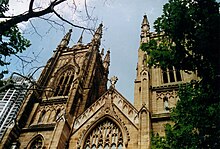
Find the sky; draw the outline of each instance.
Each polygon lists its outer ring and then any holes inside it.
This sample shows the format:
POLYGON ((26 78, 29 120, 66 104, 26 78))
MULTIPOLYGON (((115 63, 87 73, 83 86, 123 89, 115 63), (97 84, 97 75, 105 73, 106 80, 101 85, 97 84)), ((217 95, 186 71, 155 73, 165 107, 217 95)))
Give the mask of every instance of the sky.
MULTIPOLYGON (((73 20, 74 23, 84 25, 82 26, 98 27, 99 23, 103 23, 104 27, 101 45, 100 48, 104 48, 106 52, 109 48, 111 53, 111 58, 109 78, 116 76, 119 78, 115 88, 127 99, 133 104, 134 92, 134 82, 136 75, 136 70, 138 49, 140 45, 140 38, 141 24, 143 19, 143 15, 147 15, 151 27, 151 31, 154 31, 153 26, 155 19, 161 15, 163 6, 168 0, 110 0, 103 1, 101 0, 87 0, 88 11, 92 17, 96 18, 96 23, 89 21, 84 21, 82 17, 85 12, 83 0, 76 0, 77 10, 76 14, 73 11, 73 6, 69 7, 73 0, 69 0, 67 4, 63 4, 55 9, 61 13, 63 17, 69 20, 73 20)), ((19 55, 28 57, 36 57, 38 60, 33 63, 23 66, 26 69, 21 69, 22 65, 18 59, 14 58, 10 58, 12 65, 9 67, 10 73, 14 71, 26 74, 31 72, 34 68, 45 65, 47 61, 51 56, 66 32, 71 28, 73 29, 71 40, 69 47, 73 46, 78 40, 83 30, 64 24, 64 28, 39 18, 37 19, 31 19, 30 22, 19 24, 19 26, 25 37, 30 40, 32 45, 23 53, 19 55)), ((11 9, 9 14, 15 15, 24 11, 27 10, 27 0, 12 0, 10 4, 11 9)), ((92 37, 90 33, 85 31, 83 35, 83 43, 89 43, 92 37)), ((46 3, 35 4, 36 9, 39 6, 46 6, 46 3)), ((59 20, 54 16, 47 15, 45 18, 49 17, 55 20, 59 20)), ((36 78, 40 75, 40 70, 35 76, 36 78)), ((61 24, 64 22, 57 21, 61 24)))

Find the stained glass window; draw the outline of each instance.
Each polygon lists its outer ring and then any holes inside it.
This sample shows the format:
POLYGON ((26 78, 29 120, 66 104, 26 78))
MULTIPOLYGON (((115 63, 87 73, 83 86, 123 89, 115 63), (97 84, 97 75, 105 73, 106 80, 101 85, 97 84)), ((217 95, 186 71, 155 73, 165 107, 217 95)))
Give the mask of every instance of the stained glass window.
POLYGON ((112 121, 108 119, 97 124, 97 126, 93 129, 92 130, 87 137, 84 145, 84 149, 118 149, 123 147, 123 138, 122 133, 119 127, 112 121))

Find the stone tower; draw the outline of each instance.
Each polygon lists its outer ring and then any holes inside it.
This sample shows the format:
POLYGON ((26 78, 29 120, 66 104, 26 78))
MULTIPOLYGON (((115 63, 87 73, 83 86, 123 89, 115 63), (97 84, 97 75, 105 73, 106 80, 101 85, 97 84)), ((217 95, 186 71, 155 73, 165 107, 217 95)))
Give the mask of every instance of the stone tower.
POLYGON ((93 37, 90 43, 86 44, 87 45, 82 44, 82 36, 78 43, 72 47, 67 47, 71 36, 71 30, 65 35, 56 49, 53 55, 48 61, 38 81, 33 90, 29 92, 21 111, 17 117, 16 121, 12 123, 4 138, 1 143, 0 148, 10 148, 9 146, 16 148, 27 148, 44 146, 46 148, 66 148, 70 133, 74 120, 103 94, 107 89, 107 84, 110 61, 110 52, 108 51, 104 59, 101 58, 103 56, 99 50, 102 34, 102 24, 100 24, 93 37), (41 143, 43 138, 43 144, 41 143))
MULTIPOLYGON (((140 49, 138 49, 138 59, 136 71, 137 72, 135 81, 134 98, 134 104, 135 108, 139 111, 144 107, 148 110, 145 117, 143 120, 144 132, 147 138, 151 138, 150 137, 151 130, 155 133, 159 133, 160 135, 164 135, 164 124, 168 123, 170 119, 170 113, 169 109, 175 106, 178 99, 177 94, 178 86, 185 83, 197 78, 195 74, 190 75, 181 70, 177 70, 173 67, 166 69, 168 70, 163 70, 158 67, 149 67, 147 63, 149 56, 148 54, 140 49), (148 122, 144 125, 144 121, 148 122)), ((157 33, 150 32, 150 28, 148 20, 145 14, 141 26, 140 44, 149 42, 150 39, 157 38, 162 35, 155 34, 157 33)))

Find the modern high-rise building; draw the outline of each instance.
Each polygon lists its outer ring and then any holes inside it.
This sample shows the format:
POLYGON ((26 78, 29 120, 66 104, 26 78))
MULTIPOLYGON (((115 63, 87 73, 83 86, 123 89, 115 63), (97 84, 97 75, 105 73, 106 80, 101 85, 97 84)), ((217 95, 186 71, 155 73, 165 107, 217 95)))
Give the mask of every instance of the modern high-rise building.
POLYGON ((14 77, 13 80, 15 83, 14 87, 9 89, 5 91, 0 93, 0 140, 1 140, 9 125, 12 121, 16 119, 17 114, 19 111, 20 107, 21 107, 24 100, 26 94, 28 90, 27 90, 30 83, 23 78, 19 77, 14 77))
MULTIPOLYGON (((115 85, 117 81, 118 77, 111 77, 110 81, 111 87, 107 88, 108 77, 110 62, 110 51, 107 51, 104 57, 104 49, 101 50, 102 24, 99 25, 90 43, 82 44, 82 36, 79 41, 75 46, 67 46, 71 37, 71 30, 65 35, 55 50, 53 55, 48 61, 34 89, 30 91, 15 121, 10 126, 0 144, 0 148, 43 149, 45 148, 50 149, 114 149, 150 149, 150 132, 158 133, 164 135, 164 125, 170 121, 169 109, 175 105, 178 99, 177 95, 178 85, 197 78, 194 74, 189 75, 180 70, 176 70, 174 67, 164 70, 158 67, 149 67, 146 62, 149 56, 139 48, 138 50, 137 75, 135 80, 134 99, 134 105, 127 100, 123 95, 118 92, 115 85)), ((147 42, 153 38, 157 38, 159 35, 150 32, 150 29, 146 14, 141 25, 141 44, 147 42)))

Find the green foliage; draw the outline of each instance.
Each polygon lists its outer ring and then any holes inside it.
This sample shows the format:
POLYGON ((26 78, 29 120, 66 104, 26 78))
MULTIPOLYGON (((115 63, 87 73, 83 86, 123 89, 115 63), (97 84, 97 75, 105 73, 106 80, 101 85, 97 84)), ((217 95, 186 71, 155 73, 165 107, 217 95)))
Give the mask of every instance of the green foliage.
MULTIPOLYGON (((7 61, 6 58, 7 57, 23 52, 26 48, 30 46, 30 41, 24 38, 16 25, 12 27, 8 28, 8 30, 7 30, 1 34, 0 35, 0 66, 3 67, 10 64, 11 63, 7 61)), ((4 0, 0 2, 0 17, 4 16, 4 12, 8 10, 8 1, 6 0, 4 0)), ((1 79, 5 76, 3 75, 9 72, 6 70, 2 70, 4 71, 0 72, 0 79, 1 79)), ((4 84, 1 80, 0 82, 0 86, 3 86, 4 84)), ((1 21, 0 24, 2 23, 1 21)))
POLYGON ((172 109, 171 114, 171 119, 174 123, 174 125, 166 124, 165 129, 165 136, 153 135, 152 138, 152 148, 163 148, 178 149, 180 148, 195 149, 199 148, 204 149, 208 148, 212 149, 216 148, 220 148, 220 103, 220 96, 219 89, 216 82, 205 82, 201 81, 199 82, 195 82, 180 86, 179 90, 178 95, 180 99, 177 103, 176 107, 172 109))
POLYGON ((165 4, 163 10, 163 15, 156 20, 154 24, 155 29, 158 33, 164 35, 155 40, 154 43, 147 43, 142 45, 142 49, 148 52, 153 58, 149 59, 149 64, 153 64, 158 63, 163 66, 165 65, 170 65, 170 61, 176 67, 180 69, 187 70, 191 70, 195 71, 197 68, 198 75, 202 77, 215 77, 216 71, 218 67, 219 60, 219 33, 220 35, 219 24, 220 19, 219 10, 219 4, 213 0, 169 0, 169 3, 165 4), (157 53, 161 53, 159 55, 155 57, 157 53), (162 56, 166 59, 162 59, 161 55, 162 56), (152 48, 147 48, 150 46, 152 48))
POLYGON ((0 17, 4 16, 4 12, 8 11, 8 4, 9 0, 0 0, 0 17))
POLYGON ((220 146, 219 142, 220 138, 220 113, 219 115, 220 107, 220 101, 219 103, 220 96, 212 86, 208 86, 212 84, 208 84, 204 85, 200 83, 202 82, 196 83, 190 83, 184 86, 180 87, 179 92, 179 97, 180 99, 177 104, 176 108, 173 109, 171 113, 171 119, 176 124, 172 126, 167 124, 165 128, 166 132, 166 141, 171 147, 175 149, 182 148, 219 148, 220 146))
POLYGON ((151 137, 152 138, 151 141, 151 149, 170 149, 171 148, 167 142, 166 143, 166 138, 164 137, 162 137, 157 134, 155 135, 156 134, 152 134, 151 137))
POLYGON ((148 62, 151 66, 158 65, 163 69, 173 65, 177 69, 196 72, 199 76, 201 80, 195 82, 195 81, 180 87, 178 95, 180 99, 177 103, 176 107, 171 110, 171 119, 174 123, 174 125, 167 124, 165 127, 165 136, 163 137, 156 135, 153 136, 151 141, 153 148, 169 148, 174 149, 185 148, 189 149, 206 148, 220 148, 220 112, 219 69, 219 58, 220 24, 219 4, 214 0, 169 0, 169 2, 164 5, 162 16, 155 21, 154 26, 156 30, 161 36, 156 39, 151 40, 147 43, 141 45, 142 49, 147 52, 150 57, 148 62))

